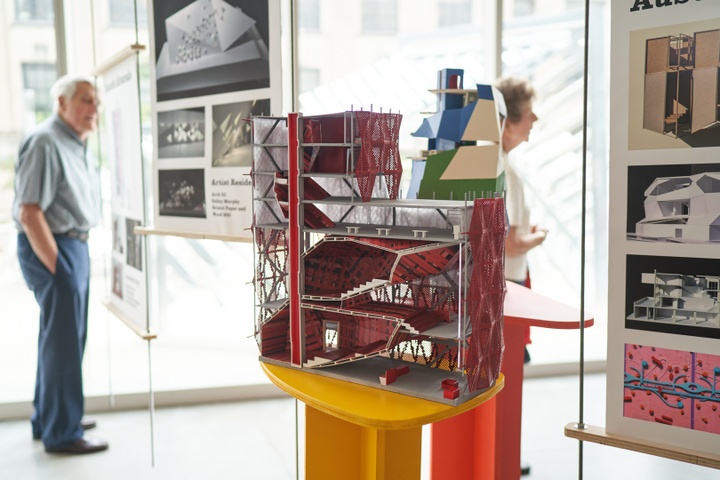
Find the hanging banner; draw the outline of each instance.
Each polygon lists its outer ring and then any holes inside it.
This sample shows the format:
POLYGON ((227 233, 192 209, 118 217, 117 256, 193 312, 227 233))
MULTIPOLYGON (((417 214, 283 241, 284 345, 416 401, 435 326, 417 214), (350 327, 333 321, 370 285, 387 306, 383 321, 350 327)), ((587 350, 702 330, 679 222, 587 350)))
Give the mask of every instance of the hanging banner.
POLYGON ((720 162, 720 3, 714 0, 674 1, 613 0, 612 4, 611 51, 610 209, 609 238, 609 281, 606 432, 648 443, 661 444, 712 455, 720 451, 720 162))
POLYGON ((143 170, 137 64, 137 53, 131 52, 126 58, 104 72, 98 77, 103 107, 102 120, 103 128, 101 136, 104 154, 108 162, 110 174, 112 229, 111 283, 108 307, 137 332, 148 332, 146 264, 143 237, 135 234, 134 227, 146 225, 143 180, 143 170))
POLYGON ((280 0, 158 0, 151 2, 153 114, 154 162, 154 228, 161 231, 221 238, 251 239, 252 209, 252 188, 250 174, 252 143, 249 118, 256 115, 269 115, 280 108, 281 86, 280 0))

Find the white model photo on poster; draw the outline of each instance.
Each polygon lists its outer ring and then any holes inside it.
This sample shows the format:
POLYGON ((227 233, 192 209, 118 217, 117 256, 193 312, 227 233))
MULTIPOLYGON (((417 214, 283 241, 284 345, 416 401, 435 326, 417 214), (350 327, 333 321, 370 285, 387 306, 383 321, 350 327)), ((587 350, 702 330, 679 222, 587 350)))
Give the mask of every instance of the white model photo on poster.
POLYGON ((720 164, 662 164, 664 165, 629 166, 627 174, 628 183, 627 196, 627 238, 631 240, 651 242, 663 242, 688 244, 699 243, 720 245, 720 164))
POLYGON ((720 260, 714 259, 654 256, 644 255, 627 255, 626 260, 626 270, 625 327, 629 329, 641 330, 715 339, 720 339, 720 301, 718 297, 720 282, 720 260))
POLYGON ((158 133, 158 159, 183 158, 203 158, 205 153, 205 107, 187 108, 169 111, 162 111, 157 113, 158 133))
POLYGON ((720 60, 720 21, 710 20, 658 27, 630 32, 629 106, 628 145, 630 150, 654 149, 715 147, 720 146, 720 60))
POLYGON ((205 179, 205 169, 178 169, 176 170, 158 170, 158 212, 160 216, 192 217, 199 218, 206 218, 205 179))
POLYGON ((269 17, 268 0, 154 0, 153 5, 155 51, 157 102, 179 99, 270 87, 269 44, 269 17))
POLYGON ((253 116, 270 115, 270 99, 265 99, 218 105, 212 106, 213 137, 212 142, 212 167, 251 167, 253 149, 252 145, 250 120, 253 116))

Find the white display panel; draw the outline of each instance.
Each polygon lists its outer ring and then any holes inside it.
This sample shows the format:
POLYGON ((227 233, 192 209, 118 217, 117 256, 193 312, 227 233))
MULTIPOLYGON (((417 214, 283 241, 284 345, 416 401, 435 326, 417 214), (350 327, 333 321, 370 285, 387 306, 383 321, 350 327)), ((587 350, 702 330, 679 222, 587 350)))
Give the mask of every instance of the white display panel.
POLYGON ((137 53, 132 52, 121 62, 104 72, 99 78, 103 109, 103 132, 102 136, 103 150, 109 164, 111 191, 111 226, 112 238, 109 307, 137 332, 148 332, 146 259, 145 239, 134 232, 135 227, 146 225, 145 198, 143 184, 143 162, 141 141, 140 108, 138 85, 138 66, 137 53))
POLYGON ((695 34, 720 29, 720 10, 716 2, 658 2, 629 0, 612 2, 611 52, 610 171, 608 348, 607 363, 607 433, 712 455, 720 451, 720 330, 714 312, 718 307, 716 276, 720 274, 720 239, 718 229, 720 222, 720 163, 720 125, 706 122, 706 105, 717 100, 705 67, 695 64, 695 34), (692 86, 709 85, 701 107, 692 86), (694 125, 693 108, 703 118, 703 126, 694 125), (656 50, 667 44, 667 68, 664 53, 656 50), (692 77, 697 66, 699 78, 692 77))

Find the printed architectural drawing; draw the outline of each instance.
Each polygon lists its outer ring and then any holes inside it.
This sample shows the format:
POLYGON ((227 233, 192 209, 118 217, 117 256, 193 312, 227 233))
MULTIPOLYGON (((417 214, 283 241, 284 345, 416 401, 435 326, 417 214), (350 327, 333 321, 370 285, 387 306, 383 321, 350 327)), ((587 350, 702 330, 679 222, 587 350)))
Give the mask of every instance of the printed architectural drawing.
POLYGON ((655 241, 690 242, 720 242, 720 172, 707 172, 686 176, 657 178, 645 191, 645 217, 637 223, 634 238, 655 241))
POLYGON ((648 39, 646 45, 643 128, 651 131, 676 137, 693 147, 720 146, 720 29, 696 32, 692 35, 684 34, 648 39))
POLYGON ((634 302, 632 315, 628 316, 628 320, 640 320, 716 328, 720 328, 720 304, 718 300, 718 294, 720 283, 720 276, 706 275, 689 275, 654 272, 642 274, 642 283, 653 285, 653 295, 634 302))

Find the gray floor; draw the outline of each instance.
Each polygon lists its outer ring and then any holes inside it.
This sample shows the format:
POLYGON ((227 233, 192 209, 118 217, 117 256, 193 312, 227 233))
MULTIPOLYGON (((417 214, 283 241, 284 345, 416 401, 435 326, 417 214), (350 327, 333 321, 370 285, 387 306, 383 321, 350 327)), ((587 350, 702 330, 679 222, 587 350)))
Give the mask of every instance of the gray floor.
MULTIPOLYGON (((28 479, 79 480, 100 478, 104 480, 127 479, 223 479, 274 480, 295 479, 295 402, 290 398, 160 409, 155 413, 155 467, 150 454, 150 424, 147 410, 97 414, 98 428, 91 433, 110 441, 110 451, 80 457, 47 455, 39 442, 31 440, 29 423, 25 421, 0 422, 0 479, 28 479)), ((578 442, 563 436, 563 427, 578 418, 578 379, 571 377, 525 380, 523 426, 523 457, 533 468, 529 480, 578 479, 578 442)), ((584 443, 584 480, 626 479, 700 480, 720 479, 719 471, 599 445, 584 443)), ((604 375, 591 375, 586 378, 585 422, 592 425, 604 425, 604 375)), ((423 461, 423 478, 427 478, 426 454, 423 461)))

